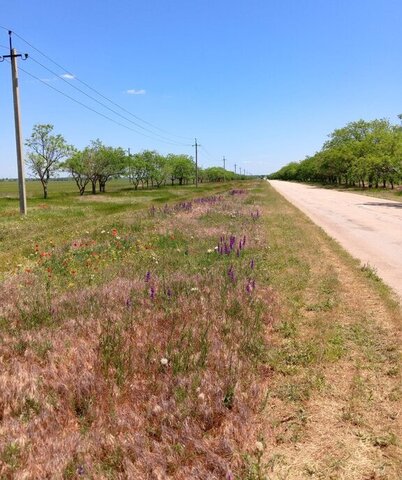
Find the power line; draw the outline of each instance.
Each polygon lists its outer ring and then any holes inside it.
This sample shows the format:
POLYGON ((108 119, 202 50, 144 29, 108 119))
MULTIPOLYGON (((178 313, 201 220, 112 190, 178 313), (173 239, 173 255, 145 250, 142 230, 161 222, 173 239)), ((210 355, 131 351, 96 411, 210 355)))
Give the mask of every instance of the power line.
POLYGON ((169 139, 158 134, 149 129, 146 128, 123 115, 108 106, 91 95, 90 95, 83 90, 69 82, 66 79, 59 75, 51 69, 50 69, 31 56, 29 58, 46 70, 54 75, 59 78, 71 87, 78 91, 84 95, 97 103, 111 112, 125 120, 150 133, 155 136, 168 141, 177 145, 184 146, 189 146, 189 145, 169 139))
POLYGON ((214 160, 215 162, 215 159, 213 155, 211 155, 205 147, 201 145, 199 145, 204 151, 207 155, 208 156, 212 159, 210 160, 214 160))
MULTIPOLYGON (((128 114, 140 121, 156 129, 169 135, 188 140, 190 140, 188 137, 172 134, 161 128, 149 122, 134 114, 104 95, 94 88, 87 83, 77 77, 64 67, 49 56, 33 45, 16 32, 13 32, 15 36, 16 36, 36 51, 55 65, 66 73, 73 76, 75 80, 82 84, 89 89, 94 92, 101 97, 128 114)), ((3 28, 7 30, 5 27, 0 27, 3 28)))
MULTIPOLYGON (((74 102, 89 110, 118 125, 122 127, 144 136, 153 140, 155 140, 155 138, 141 132, 128 126, 123 124, 108 116, 100 112, 69 95, 53 86, 36 76, 24 69, 20 67, 19 69, 26 74, 45 85, 55 91, 69 99, 74 102)), ((161 139, 156 139, 159 141, 173 145, 177 144, 161 139)))

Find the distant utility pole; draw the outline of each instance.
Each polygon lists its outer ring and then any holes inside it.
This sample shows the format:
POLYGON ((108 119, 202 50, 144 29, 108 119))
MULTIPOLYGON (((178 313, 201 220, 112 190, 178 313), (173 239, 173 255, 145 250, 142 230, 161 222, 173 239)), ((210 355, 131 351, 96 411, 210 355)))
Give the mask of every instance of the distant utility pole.
POLYGON ((16 50, 12 46, 12 31, 9 31, 9 38, 10 54, 8 55, 0 56, 0 62, 3 62, 5 58, 10 58, 12 77, 13 96, 14 108, 15 131, 16 143, 16 147, 18 171, 19 201, 20 209, 20 213, 24 215, 27 213, 26 193, 23 157, 23 145, 21 123, 20 116, 19 93, 18 71, 17 64, 17 58, 20 57, 24 60, 28 59, 28 54, 20 55, 22 54, 17 54, 16 50))
POLYGON ((128 147, 127 152, 128 152, 129 162, 129 178, 131 182, 132 179, 132 166, 131 155, 131 151, 130 147, 128 147))
POLYGON ((197 138, 195 138, 195 144, 192 146, 195 147, 195 155, 196 171, 195 182, 195 186, 198 187, 198 147, 201 146, 201 145, 197 143, 197 138))
POLYGON ((223 157, 223 161, 224 177, 224 181, 226 181, 226 160, 224 155, 223 157))
POLYGON ((235 163, 234 165, 235 175, 236 173, 236 169, 237 165, 235 163))

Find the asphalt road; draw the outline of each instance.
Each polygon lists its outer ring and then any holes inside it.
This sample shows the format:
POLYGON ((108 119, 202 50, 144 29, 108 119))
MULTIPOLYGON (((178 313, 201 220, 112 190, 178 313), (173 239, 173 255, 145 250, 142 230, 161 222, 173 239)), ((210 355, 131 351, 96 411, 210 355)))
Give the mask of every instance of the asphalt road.
POLYGON ((376 270, 377 274, 395 291, 402 301, 402 203, 356 194, 331 190, 295 183, 271 180, 270 184, 289 201, 302 211, 327 232, 331 237, 335 239, 350 253, 361 261, 363 265, 367 264, 376 270))

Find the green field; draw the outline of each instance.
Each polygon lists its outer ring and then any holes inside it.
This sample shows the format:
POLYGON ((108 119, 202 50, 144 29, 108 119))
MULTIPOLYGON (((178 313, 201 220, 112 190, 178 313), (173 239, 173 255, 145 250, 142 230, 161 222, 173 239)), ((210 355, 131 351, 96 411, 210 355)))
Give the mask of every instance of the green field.
POLYGON ((362 267, 263 180, 134 191, 126 181, 112 181, 105 194, 78 196, 71 182, 52 182, 47 200, 40 199, 40 184, 28 182, 28 216, 20 217, 14 183, 0 182, 1 241, 0 260, 0 478, 123 479, 222 479, 249 480, 278 479, 366 479, 399 480, 401 468, 401 312, 390 291, 371 270, 362 267))
POLYGON ((19 215, 18 189, 16 181, 6 181, 0 182, 0 239, 2 247, 0 251, 0 274, 14 270, 32 250, 34 244, 50 240, 55 243, 59 243, 73 239, 89 229, 93 229, 97 225, 104 228, 109 228, 118 223, 120 217, 140 209, 147 208, 153 204, 163 205, 176 199, 181 201, 189 199, 195 196, 227 190, 229 188, 222 184, 210 184, 200 185, 196 191, 193 185, 186 186, 164 187, 157 189, 147 189, 135 191, 127 180, 113 180, 107 183, 107 193, 94 195, 87 194, 82 197, 78 195, 74 181, 51 182, 48 201, 42 198, 42 188, 39 181, 27 181, 27 201, 29 214, 25 217, 19 215))

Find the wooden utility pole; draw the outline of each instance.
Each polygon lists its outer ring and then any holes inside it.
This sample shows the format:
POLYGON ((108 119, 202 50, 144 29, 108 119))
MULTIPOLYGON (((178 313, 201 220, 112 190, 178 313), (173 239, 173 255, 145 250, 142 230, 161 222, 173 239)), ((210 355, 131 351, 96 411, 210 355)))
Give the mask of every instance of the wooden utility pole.
POLYGON ((195 186, 198 187, 198 147, 201 145, 197 143, 197 138, 195 138, 195 144, 192 146, 195 147, 195 155, 196 171, 195 182, 195 186))
POLYGON ((10 58, 12 77, 13 98, 14 108, 15 131, 18 175, 19 197, 20 213, 24 215, 27 213, 25 178, 23 156, 23 142, 20 115, 19 92, 18 70, 17 63, 17 58, 20 57, 25 61, 28 57, 27 53, 23 55, 19 54, 18 55, 16 50, 12 48, 12 32, 9 31, 10 54, 0 57, 0 61, 4 61, 5 58, 10 58))
POLYGON ((234 169, 236 175, 236 170, 237 164, 234 164, 234 169))
POLYGON ((130 146, 127 151, 128 152, 129 162, 128 168, 129 172, 129 179, 131 182, 132 178, 132 168, 131 155, 131 151, 130 146))

